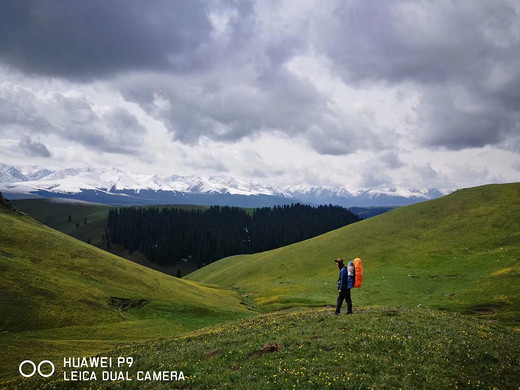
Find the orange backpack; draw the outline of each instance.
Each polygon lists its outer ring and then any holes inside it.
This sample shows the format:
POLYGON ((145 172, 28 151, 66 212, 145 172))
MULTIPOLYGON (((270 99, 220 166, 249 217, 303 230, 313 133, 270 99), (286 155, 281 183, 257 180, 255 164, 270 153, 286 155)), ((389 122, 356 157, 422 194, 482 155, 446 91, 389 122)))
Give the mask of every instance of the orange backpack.
POLYGON ((362 262, 360 258, 357 258, 353 260, 353 264, 355 271, 355 282, 353 288, 357 288, 361 287, 363 278, 363 271, 362 262))

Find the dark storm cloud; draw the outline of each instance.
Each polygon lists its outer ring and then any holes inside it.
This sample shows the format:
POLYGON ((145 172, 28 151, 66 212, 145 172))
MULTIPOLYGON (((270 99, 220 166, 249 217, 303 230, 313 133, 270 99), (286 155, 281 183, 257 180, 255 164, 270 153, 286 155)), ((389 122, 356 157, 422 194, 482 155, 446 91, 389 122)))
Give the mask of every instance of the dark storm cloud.
POLYGON ((45 145, 39 142, 35 142, 30 139, 30 137, 26 136, 21 139, 19 144, 20 148, 24 150, 27 154, 31 156, 44 157, 51 157, 51 154, 48 149, 45 145))
POLYGON ((203 45, 208 39, 210 26, 203 3, 195 0, 156 1, 138 0, 133 1, 117 0, 60 1, 46 0, 22 1, 3 1, 0 17, 0 60, 28 72, 64 77, 87 79, 105 76, 132 69, 147 69, 162 70, 166 69, 187 70, 203 66, 203 45))
POLYGON ((305 78, 299 78, 287 71, 287 65, 294 57, 311 52, 322 55, 328 60, 333 73, 341 76, 345 83, 355 87, 400 85, 415 91, 420 100, 416 113, 416 129, 411 138, 421 146, 455 150, 493 145, 518 151, 518 142, 511 141, 518 133, 520 102, 520 63, 520 35, 518 7, 512 2, 503 0, 491 3, 469 1, 451 2, 408 2, 354 1, 334 4, 330 12, 321 12, 318 8, 293 21, 289 16, 278 20, 280 9, 273 5, 267 12, 245 13, 239 11, 228 27, 232 37, 239 31, 248 39, 229 41, 216 39, 211 50, 220 53, 208 57, 216 60, 205 74, 189 80, 170 79, 169 83, 143 87, 147 92, 125 87, 125 96, 132 101, 138 101, 163 121, 178 140, 192 144, 202 137, 230 142, 262 131, 275 129, 291 136, 305 136, 316 151, 323 154, 347 154, 360 149, 383 150, 398 142, 393 132, 355 116, 341 117, 329 107, 328 97, 305 78), (161 91, 163 98, 172 104, 161 110, 152 107, 154 91, 161 91), (253 70, 244 76, 243 68, 253 70))
POLYGON ((440 1, 422 2, 394 2, 365 1, 340 3, 322 33, 337 37, 343 35, 344 39, 319 40, 319 46, 333 61, 335 67, 348 83, 383 83, 392 85, 407 83, 419 93, 421 101, 418 110, 418 142, 424 146, 443 147, 454 150, 489 145, 496 145, 520 151, 517 143, 508 141, 512 137, 517 137, 519 132, 520 94, 520 7, 512 1, 477 2, 473 1, 444 2, 440 1))
POLYGON ((264 130, 279 130, 294 136, 302 133, 313 123, 318 122, 327 111, 325 102, 312 84, 298 79, 293 74, 282 69, 253 71, 253 75, 237 76, 232 77, 221 74, 209 74, 204 77, 190 78, 171 78, 167 83, 163 78, 149 75, 120 84, 120 88, 125 98, 138 103, 150 114, 163 121, 176 139, 186 143, 195 143, 202 137, 220 141, 234 141, 264 130))
POLYGON ((95 111, 90 101, 81 96, 75 97, 68 97, 57 94, 53 105, 56 111, 61 113, 62 121, 53 130, 70 141, 77 142, 90 149, 112 153, 129 154, 138 150, 145 130, 135 117, 124 108, 111 108, 101 114, 95 111))
POLYGON ((133 133, 139 134, 145 131, 145 130, 134 116, 129 113, 126 109, 118 107, 112 109, 103 115, 107 126, 114 131, 119 132, 124 134, 133 133))
MULTIPOLYGON (((62 139, 79 144, 87 148, 112 153, 121 153, 126 154, 133 153, 139 149, 144 134, 146 130, 139 122, 136 117, 125 108, 119 107, 97 107, 86 97, 80 94, 68 95, 57 92, 41 93, 34 90, 9 83, 2 83, 0 87, 0 123, 4 124, 0 128, 0 134, 7 136, 16 136, 20 131, 34 135, 56 136, 62 139)), ((30 138, 24 137, 19 145, 25 151, 45 157, 49 152, 43 144, 32 142, 30 138)))
POLYGON ((432 88, 425 94, 419 107, 419 111, 424 122, 424 128, 419 132, 420 142, 430 146, 438 147, 442 146, 452 150, 457 150, 470 147, 476 148, 488 145, 501 145, 508 149, 519 151, 518 146, 507 142, 520 134, 519 122, 520 118, 520 112, 514 109, 510 110, 506 107, 497 103, 488 95, 470 94, 467 90, 449 91, 449 89, 436 89, 432 88))
POLYGON ((394 151, 392 151, 388 150, 381 153, 378 159, 387 168, 395 169, 400 168, 404 165, 400 159, 398 154, 394 151))
MULTIPOLYGON (((129 154, 135 153, 139 149, 145 130, 135 117, 123 108, 112 108, 102 114, 95 113, 86 101, 78 101, 73 103, 78 115, 75 117, 71 115, 74 119, 69 122, 65 131, 65 138, 80 143, 84 146, 91 149, 103 151, 110 153, 129 154)), ((67 103, 72 103, 67 100, 67 103)))
POLYGON ((329 22, 325 26, 322 34, 345 39, 319 39, 319 45, 335 62, 338 67, 343 66, 343 74, 350 82, 368 80, 395 82, 410 81, 424 83, 435 83, 449 81, 474 81, 476 75, 487 76, 491 63, 502 60, 509 61, 511 56, 510 49, 518 46, 517 26, 519 16, 513 2, 507 1, 483 2, 467 1, 447 2, 441 1, 419 2, 405 1, 385 2, 370 0, 339 3, 329 22))
MULTIPOLYGON (((410 134, 398 133, 416 146, 456 150, 491 145, 520 152, 520 8, 514 0, 478 1, 471 0, 418 2, 402 0, 389 2, 372 0, 310 2, 157 0, 67 1, 3 1, 0 19, 0 61, 23 72, 85 82, 103 78, 128 101, 137 103, 149 114, 163 122, 175 140, 193 145, 203 139, 232 142, 267 131, 306 138, 313 149, 322 154, 347 154, 360 150, 386 150, 399 144, 399 137, 393 127, 359 115, 349 107, 350 101, 335 102, 331 92, 320 88, 312 78, 291 70, 291 62, 300 56, 324 59, 332 77, 342 81, 353 91, 367 87, 382 90, 397 86, 414 94, 419 100, 414 114, 415 128, 410 134)), ((110 150, 131 151, 143 130, 130 113, 99 113, 92 110, 89 103, 64 96, 57 112, 71 116, 65 137, 76 137, 85 144, 110 150)), ((15 95, 2 98, 20 109, 15 111, 0 107, 0 120, 37 127, 39 131, 53 132, 56 126, 48 115, 32 111, 31 102, 11 102, 15 95)), ((398 167, 400 161, 389 156, 388 165, 398 167)))
POLYGON ((16 85, 9 83, 0 84, 0 134, 5 133, 12 127, 17 127, 18 129, 31 130, 42 132, 48 131, 49 127, 49 123, 39 114, 40 106, 35 96, 31 91, 16 85))

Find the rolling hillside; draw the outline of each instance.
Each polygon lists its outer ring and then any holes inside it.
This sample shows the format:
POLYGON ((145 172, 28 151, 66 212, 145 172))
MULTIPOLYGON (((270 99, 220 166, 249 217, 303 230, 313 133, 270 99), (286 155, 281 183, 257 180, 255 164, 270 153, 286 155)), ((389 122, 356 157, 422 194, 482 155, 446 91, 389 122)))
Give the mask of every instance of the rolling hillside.
POLYGON ((15 376, 0 383, 7 388, 69 389, 90 386, 97 388, 252 388, 414 389, 475 388, 517 389, 520 384, 518 370, 519 356, 519 289, 520 183, 465 189, 440 199, 395 210, 300 243, 259 254, 226 258, 200 270, 189 277, 205 285, 168 277, 103 252, 47 228, 25 216, 0 210, 0 266, 7 277, 1 280, 3 320, 0 347, 7 352, 0 359, 2 377, 12 376, 22 358, 37 360, 70 356, 132 356, 137 364, 127 371, 130 381, 64 382, 67 371, 57 366, 56 374, 49 378, 15 376), (337 270, 332 260, 339 256, 347 259, 358 256, 364 259, 365 277, 363 287, 353 292, 355 315, 337 317, 324 305, 335 303, 337 270), (138 381, 138 371, 183 370, 185 381, 138 381), (137 306, 126 311, 110 297, 128 298, 137 306), (255 306, 269 313, 248 318, 247 305, 255 306), (299 309, 295 306, 321 306, 313 309, 299 309), (142 299, 149 301, 139 308, 142 299), (237 321, 214 325, 232 319, 237 321), (219 288, 231 288, 234 293, 219 288), (271 312, 292 307, 287 311, 271 312))
POLYGON ((2 275, 0 282, 0 349, 7 352, 0 355, 0 374, 5 376, 15 371, 20 361, 24 359, 58 356, 63 356, 66 351, 76 354, 97 353, 119 342, 137 341, 175 334, 225 320, 238 318, 250 314, 237 293, 202 286, 196 283, 174 278, 138 265, 110 254, 51 229, 20 213, 13 212, 0 204, 0 267, 2 275))
POLYGON ((359 305, 423 306, 484 315, 489 319, 498 319, 517 328, 520 323, 520 291, 518 287, 520 279, 520 183, 513 184, 493 185, 461 190, 439 199, 401 208, 345 227, 297 244, 258 254, 232 257, 221 260, 189 275, 187 279, 238 290, 251 299, 264 311, 302 305, 321 306, 335 303, 337 271, 333 259, 340 257, 347 259, 362 257, 365 271, 363 287, 353 291, 354 308, 359 305))
MULTIPOLYGON (((300 389, 310 390, 321 389, 387 389, 428 390, 461 389, 484 389, 517 390, 520 383, 520 348, 520 333, 473 317, 422 308, 404 308, 372 307, 362 309, 354 316, 333 317, 328 309, 296 309, 272 313, 189 332, 180 336, 114 349, 105 355, 116 359, 120 356, 133 356, 135 361, 131 368, 124 368, 126 375, 123 380, 78 382, 63 381, 64 376, 69 376, 71 370, 59 370, 52 378, 15 378, 6 384, 11 387, 46 390, 95 388, 100 389, 245 389, 249 390, 300 389), (144 372, 157 372, 158 367, 183 373, 184 379, 170 381, 152 380, 142 381, 144 372)), ((97 378, 101 378, 106 369, 94 369, 97 378)))
POLYGON ((45 225, 86 242, 89 238, 94 245, 103 245, 101 235, 106 231, 106 219, 111 206, 100 204, 64 199, 22 199, 10 201, 13 205, 45 225))
MULTIPOLYGON (((67 234, 84 242, 88 242, 97 247, 136 263, 175 277, 180 269, 182 276, 196 269, 194 264, 181 264, 173 266, 162 266, 150 261, 139 251, 130 252, 121 245, 112 243, 108 248, 105 237, 109 210, 114 207, 106 205, 69 199, 54 198, 50 199, 27 199, 11 200, 12 204, 38 221, 52 228, 67 234)), ((159 205, 158 208, 173 207, 181 209, 206 209, 206 206, 188 205, 159 205)))

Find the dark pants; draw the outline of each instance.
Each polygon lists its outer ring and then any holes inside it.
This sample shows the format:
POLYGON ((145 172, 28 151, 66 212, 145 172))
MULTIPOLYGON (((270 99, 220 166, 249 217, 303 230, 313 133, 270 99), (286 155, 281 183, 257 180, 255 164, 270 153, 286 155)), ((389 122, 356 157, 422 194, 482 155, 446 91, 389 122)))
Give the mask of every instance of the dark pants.
POLYGON ((352 313, 352 306, 351 293, 350 289, 345 289, 338 293, 338 295, 336 307, 336 313, 340 314, 339 313, 343 303, 343 300, 345 300, 347 305, 347 313, 352 313))

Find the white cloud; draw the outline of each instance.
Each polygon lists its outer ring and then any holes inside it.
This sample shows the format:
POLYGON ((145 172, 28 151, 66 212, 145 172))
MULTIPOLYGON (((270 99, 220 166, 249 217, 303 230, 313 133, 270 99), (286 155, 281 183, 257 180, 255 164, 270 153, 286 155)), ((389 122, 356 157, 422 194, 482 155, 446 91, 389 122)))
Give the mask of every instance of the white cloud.
POLYGON ((149 172, 210 175, 220 173, 270 184, 334 184, 457 188, 490 182, 519 180, 520 125, 520 8, 515 1, 499 0, 495 2, 384 2, 367 0, 342 3, 328 1, 186 2, 178 10, 162 0, 145 9, 138 3, 91 1, 84 18, 78 16, 75 3, 67 4, 71 19, 61 19, 51 3, 27 3, 17 8, 6 7, 0 18, 0 32, 14 37, 0 45, 0 146, 5 164, 29 158, 38 163, 51 160, 56 165, 110 165, 149 172), (31 6, 52 21, 52 26, 37 24, 31 6), (110 23, 99 15, 111 15, 121 28, 116 31, 110 23), (134 15, 145 15, 137 25, 134 15), (74 22, 82 28, 71 28, 74 22))

